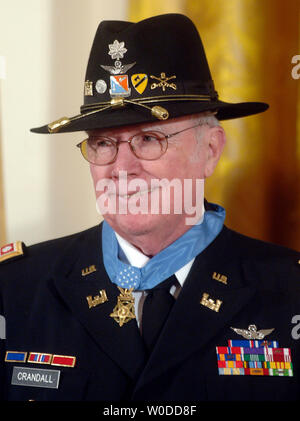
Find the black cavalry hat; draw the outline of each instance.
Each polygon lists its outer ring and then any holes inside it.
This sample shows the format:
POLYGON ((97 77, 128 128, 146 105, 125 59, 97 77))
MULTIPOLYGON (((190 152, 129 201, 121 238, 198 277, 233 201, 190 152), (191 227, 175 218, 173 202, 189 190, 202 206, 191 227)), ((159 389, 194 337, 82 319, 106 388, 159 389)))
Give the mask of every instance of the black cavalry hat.
POLYGON ((190 19, 180 14, 166 14, 149 18, 136 23, 121 21, 103 21, 99 25, 90 54, 84 85, 84 104, 80 109, 80 114, 73 117, 64 117, 40 128, 30 129, 35 133, 71 132, 75 131, 108 128, 167 119, 207 111, 215 111, 218 119, 223 120, 246 116, 264 111, 268 108, 267 104, 259 102, 228 103, 219 100, 213 82, 202 43, 196 28, 190 19))

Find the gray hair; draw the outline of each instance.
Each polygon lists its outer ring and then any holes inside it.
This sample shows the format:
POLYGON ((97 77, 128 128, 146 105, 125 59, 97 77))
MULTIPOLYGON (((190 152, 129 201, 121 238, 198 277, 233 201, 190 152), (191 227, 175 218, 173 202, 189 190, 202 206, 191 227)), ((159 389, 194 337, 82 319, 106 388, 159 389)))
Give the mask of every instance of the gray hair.
POLYGON ((200 113, 194 116, 193 117, 194 121, 199 123, 199 125, 203 125, 206 124, 210 126, 211 127, 221 126, 219 121, 215 116, 216 113, 211 111, 205 111, 207 112, 200 113))
POLYGON ((215 116, 216 113, 211 111, 207 111, 197 114, 189 116, 194 123, 195 124, 200 124, 198 125, 200 126, 195 128, 196 132, 196 138, 198 143, 201 139, 203 134, 203 130, 201 130, 201 126, 206 125, 208 125, 210 128, 215 127, 221 127, 221 125, 219 121, 215 116))

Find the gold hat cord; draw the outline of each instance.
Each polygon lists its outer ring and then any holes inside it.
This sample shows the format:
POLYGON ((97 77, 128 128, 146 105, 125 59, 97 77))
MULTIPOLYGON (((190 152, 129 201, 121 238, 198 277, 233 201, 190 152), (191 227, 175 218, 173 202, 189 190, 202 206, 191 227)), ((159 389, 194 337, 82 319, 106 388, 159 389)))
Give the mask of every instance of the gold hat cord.
MULTIPOLYGON (((127 104, 131 104, 139 106, 150 110, 153 116, 160 120, 167 120, 169 116, 167 109, 158 105, 151 107, 146 105, 140 101, 136 101, 130 100, 120 97, 115 97, 117 98, 112 98, 110 102, 103 103, 97 104, 92 104, 91 106, 81 107, 84 109, 88 109, 97 106, 97 108, 82 114, 80 114, 70 118, 66 117, 63 117, 47 125, 49 133, 55 133, 59 132, 62 128, 67 126, 73 121, 104 111, 111 108, 119 108, 123 107, 127 104)), ((145 98, 144 102, 148 103, 152 102, 169 101, 180 101, 184 100, 201 101, 207 101, 211 98, 207 95, 180 95, 175 97, 173 96, 169 98, 165 97, 159 97, 145 98)))

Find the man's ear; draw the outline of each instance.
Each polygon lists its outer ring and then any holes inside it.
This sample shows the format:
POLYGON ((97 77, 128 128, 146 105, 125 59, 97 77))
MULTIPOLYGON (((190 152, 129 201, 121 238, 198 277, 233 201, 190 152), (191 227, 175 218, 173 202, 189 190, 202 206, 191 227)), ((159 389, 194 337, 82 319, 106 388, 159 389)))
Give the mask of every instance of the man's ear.
POLYGON ((205 178, 206 178, 212 175, 217 164, 220 158, 226 142, 226 136, 223 128, 219 126, 215 127, 211 127, 207 133, 206 140, 206 162, 204 174, 205 178))

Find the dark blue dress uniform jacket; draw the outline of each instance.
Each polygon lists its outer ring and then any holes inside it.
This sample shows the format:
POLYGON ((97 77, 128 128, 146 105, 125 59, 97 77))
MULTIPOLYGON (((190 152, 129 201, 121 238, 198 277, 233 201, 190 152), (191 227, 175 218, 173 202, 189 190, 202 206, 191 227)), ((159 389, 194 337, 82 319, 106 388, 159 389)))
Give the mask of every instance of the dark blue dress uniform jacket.
POLYGON ((169 401, 254 400, 298 400, 300 396, 300 339, 291 331, 298 332, 294 316, 300 315, 300 255, 295 251, 248 238, 225 227, 214 241, 196 259, 151 355, 147 356, 135 319, 120 327, 110 315, 117 302, 119 291, 110 281, 103 266, 101 244, 101 225, 77 234, 27 247, 25 255, 14 261, 8 260, 0 265, 0 313, 6 318, 6 340, 0 340, 0 392, 2 400, 75 401, 169 401), (218 375, 216 346, 227 346, 229 339, 244 339, 233 331, 231 327, 246 329, 253 323, 260 329, 275 328, 265 339, 278 341, 279 346, 291 349, 294 376, 218 375), (13 366, 61 370, 58 389, 11 385, 13 366), (75 367, 56 367, 38 364, 5 362, 5 350, 56 354, 76 357, 75 367), (109 301, 89 309, 86 297, 98 295, 104 289, 109 301), (204 292, 214 301, 221 300, 222 304, 218 312, 200 304, 204 292), (227 276, 227 285, 213 278, 213 272, 227 276), (83 277, 82 270, 94 264, 97 270, 83 277))

